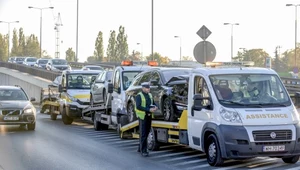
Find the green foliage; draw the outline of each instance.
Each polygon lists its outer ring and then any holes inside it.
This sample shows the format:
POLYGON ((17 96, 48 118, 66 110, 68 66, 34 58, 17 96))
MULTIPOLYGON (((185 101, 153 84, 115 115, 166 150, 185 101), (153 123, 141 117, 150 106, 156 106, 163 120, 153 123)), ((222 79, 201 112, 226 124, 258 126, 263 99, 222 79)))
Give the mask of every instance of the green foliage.
POLYGON ((117 61, 122 61, 128 57, 128 52, 127 35, 125 33, 125 28, 122 26, 119 27, 119 32, 117 36, 116 49, 116 53, 117 61))
POLYGON ((94 55, 96 60, 99 61, 103 61, 104 55, 103 39, 103 34, 100 30, 99 32, 95 42, 95 46, 94 55))
POLYGON ((134 61, 141 61, 142 59, 141 53, 137 51, 133 50, 131 55, 129 55, 128 59, 134 61))
POLYGON ((13 31, 12 46, 12 47, 11 51, 10 56, 18 56, 19 53, 18 52, 19 41, 18 40, 17 30, 15 28, 13 31))
MULTIPOLYGON (((98 60, 97 59, 95 56, 89 56, 87 59, 88 64, 89 63, 92 63, 98 60)), ((102 61, 102 60, 101 59, 101 61, 102 61)))
POLYGON ((108 42, 107 53, 107 58, 108 62, 115 61, 117 61, 116 48, 116 33, 113 29, 113 31, 110 31, 110 37, 108 42))
POLYGON ((269 54, 262 49, 249 49, 251 50, 246 50, 242 53, 238 53, 238 56, 233 59, 235 59, 237 58, 243 61, 253 61, 256 67, 265 67, 265 58, 270 56, 269 55, 269 54))
POLYGON ((7 39, 8 37, 4 35, 0 34, 0 61, 7 61, 8 59, 8 53, 7 49, 8 47, 8 43, 7 39))
POLYGON ((29 36, 25 36, 24 31, 23 33, 23 28, 20 28, 19 31, 19 36, 16 29, 13 30, 12 47, 10 56, 30 56, 40 58, 40 45, 37 36, 36 37, 33 33, 29 36))
POLYGON ((69 62, 75 62, 75 52, 71 49, 73 48, 68 48, 68 50, 66 52, 66 60, 69 62))
POLYGON ((189 56, 183 56, 182 59, 184 61, 193 61, 193 58, 189 56))
POLYGON ((30 35, 30 36, 26 38, 26 43, 23 53, 24 56, 30 56, 40 58, 40 51, 39 44, 37 36, 36 36, 33 34, 30 35))
POLYGON ((158 53, 156 51, 153 55, 155 57, 152 57, 152 55, 147 56, 146 57, 147 61, 153 61, 153 60, 158 62, 159 65, 164 65, 168 64, 171 60, 170 61, 169 57, 166 56, 164 57, 158 53))
POLYGON ((18 43, 19 41, 18 48, 18 56, 25 56, 25 52, 24 54, 26 44, 25 41, 25 36, 23 32, 23 28, 20 28, 19 31, 19 39, 18 43))

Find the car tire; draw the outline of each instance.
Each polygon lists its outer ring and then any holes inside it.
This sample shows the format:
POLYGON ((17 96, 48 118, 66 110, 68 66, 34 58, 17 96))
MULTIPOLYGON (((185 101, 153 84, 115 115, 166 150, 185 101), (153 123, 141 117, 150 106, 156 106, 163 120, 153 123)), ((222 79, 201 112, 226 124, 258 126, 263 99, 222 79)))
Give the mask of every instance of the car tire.
POLYGON ((162 110, 163 116, 165 121, 172 121, 170 122, 176 121, 176 117, 175 115, 173 106, 171 102, 170 98, 166 97, 163 102, 163 106, 162 110))
POLYGON ((50 114, 51 120, 56 120, 57 118, 57 114, 54 113, 54 107, 52 106, 50 106, 50 114))
POLYGON ((95 131, 100 131, 101 129, 101 123, 96 120, 95 117, 95 113, 93 117, 94 127, 95 131))
POLYGON ((221 156, 221 149, 220 149, 218 140, 215 134, 212 134, 208 136, 207 141, 207 145, 205 147, 205 152, 207 156, 207 162, 212 166, 221 166, 224 162, 223 158, 221 156))
POLYGON ((148 150, 152 151, 156 151, 159 150, 160 144, 159 146, 159 142, 157 140, 156 133, 154 129, 152 128, 151 127, 149 134, 147 138, 147 146, 148 150))
POLYGON ((293 164, 297 163, 299 159, 299 155, 295 156, 287 157, 282 158, 283 162, 293 164))
POLYGON ((69 125, 72 124, 73 120, 73 119, 69 117, 66 113, 66 108, 64 108, 62 114, 61 113, 62 117, 62 120, 65 125, 69 125))
POLYGON ((133 103, 131 102, 129 102, 127 106, 127 112, 128 122, 130 123, 136 120, 137 120, 136 114, 135 111, 135 107, 133 103))
POLYGON ((36 124, 35 122, 31 124, 27 124, 27 129, 31 131, 35 130, 36 124))

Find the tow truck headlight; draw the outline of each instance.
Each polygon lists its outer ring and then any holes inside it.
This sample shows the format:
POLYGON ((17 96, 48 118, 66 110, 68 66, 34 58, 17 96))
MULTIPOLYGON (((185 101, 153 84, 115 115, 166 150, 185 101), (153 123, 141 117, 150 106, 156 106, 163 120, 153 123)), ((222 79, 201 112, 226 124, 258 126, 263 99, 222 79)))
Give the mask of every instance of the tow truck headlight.
POLYGON ((30 108, 28 108, 24 110, 24 113, 27 114, 33 113, 33 110, 30 108))
POLYGON ((68 97, 71 101, 76 102, 77 102, 77 98, 76 98, 72 96, 68 95, 68 97))
POLYGON ((222 107, 220 110, 220 114, 223 119, 228 122, 235 123, 242 123, 242 122, 241 118, 237 112, 228 110, 222 107))

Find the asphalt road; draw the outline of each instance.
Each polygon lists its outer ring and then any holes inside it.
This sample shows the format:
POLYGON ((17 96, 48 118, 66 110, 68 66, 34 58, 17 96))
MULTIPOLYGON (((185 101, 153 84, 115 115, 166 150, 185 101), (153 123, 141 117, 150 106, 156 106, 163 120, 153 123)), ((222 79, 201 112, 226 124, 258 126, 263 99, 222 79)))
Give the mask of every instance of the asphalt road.
POLYGON ((281 159, 271 158, 256 158, 244 161, 239 161, 231 160, 227 161, 223 167, 214 168, 209 166, 206 162, 205 154, 182 146, 172 145, 162 146, 160 150, 155 152, 151 152, 149 157, 145 158, 136 152, 138 142, 136 139, 130 140, 121 140, 114 130, 96 132, 91 124, 84 122, 76 122, 68 126, 64 125, 59 116, 57 121, 51 121, 49 115, 42 114, 38 114, 37 126, 35 131, 27 131, 26 128, 20 128, 17 126, 0 126, 0 170, 55 170, 61 169, 66 170, 91 170, 95 169, 100 170, 144 170, 192 169, 216 169, 220 170, 233 169, 270 170, 277 170, 282 169, 295 170, 300 169, 299 163, 291 165, 283 163, 281 159))

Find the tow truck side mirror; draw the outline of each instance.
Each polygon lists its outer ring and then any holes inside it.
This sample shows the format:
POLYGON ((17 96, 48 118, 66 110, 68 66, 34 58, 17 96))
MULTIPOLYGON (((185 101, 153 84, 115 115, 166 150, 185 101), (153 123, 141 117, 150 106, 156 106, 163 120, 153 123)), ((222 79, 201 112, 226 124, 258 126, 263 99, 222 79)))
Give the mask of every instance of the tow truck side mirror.
POLYGON ((296 92, 294 96, 294 104, 296 108, 299 108, 300 106, 300 92, 296 92))
POLYGON ((108 93, 113 93, 113 84, 112 83, 108 83, 108 93))
POLYGON ((192 107, 192 116, 194 116, 194 112, 195 110, 197 111, 201 111, 203 108, 212 109, 211 100, 211 98, 209 97, 204 97, 200 94, 197 94, 193 97, 194 103, 192 107), (209 104, 207 105, 202 104, 205 103, 202 101, 207 100, 209 101, 209 104))

